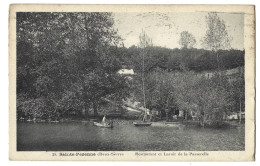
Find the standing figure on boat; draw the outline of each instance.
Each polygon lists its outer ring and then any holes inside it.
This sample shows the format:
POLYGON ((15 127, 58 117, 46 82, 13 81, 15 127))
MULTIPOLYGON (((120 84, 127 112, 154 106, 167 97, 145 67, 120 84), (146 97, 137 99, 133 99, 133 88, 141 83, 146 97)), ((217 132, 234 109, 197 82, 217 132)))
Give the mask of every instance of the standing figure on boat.
POLYGON ((106 116, 105 114, 102 120, 102 123, 106 123, 106 116))
POLYGON ((109 120, 106 119, 106 115, 105 114, 101 122, 100 123, 98 122, 94 122, 94 125, 100 127, 109 128, 113 128, 113 122, 109 120))

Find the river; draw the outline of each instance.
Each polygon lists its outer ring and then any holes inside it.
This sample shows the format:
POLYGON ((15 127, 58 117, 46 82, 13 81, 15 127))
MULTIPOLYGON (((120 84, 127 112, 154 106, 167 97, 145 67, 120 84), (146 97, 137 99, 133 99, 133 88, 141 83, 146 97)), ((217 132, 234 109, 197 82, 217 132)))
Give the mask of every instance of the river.
POLYGON ((177 126, 159 126, 153 125, 149 127, 135 127, 132 123, 132 121, 118 121, 114 123, 114 128, 102 128, 94 126, 92 122, 73 122, 51 123, 40 123, 18 122, 17 129, 17 150, 20 151, 163 151, 239 151, 245 149, 245 130, 244 125, 239 127, 220 129, 202 128, 193 126, 188 127, 184 125, 177 126))

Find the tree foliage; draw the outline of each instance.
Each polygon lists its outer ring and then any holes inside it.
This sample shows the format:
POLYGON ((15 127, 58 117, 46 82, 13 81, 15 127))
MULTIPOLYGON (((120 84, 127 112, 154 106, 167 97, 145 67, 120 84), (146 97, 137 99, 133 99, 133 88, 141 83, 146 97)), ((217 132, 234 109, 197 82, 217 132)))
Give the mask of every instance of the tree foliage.
MULTIPOLYGON (((17 13, 17 81, 18 111, 26 112, 30 110, 33 112, 42 112, 36 116, 41 117, 48 112, 56 113, 61 111, 62 114, 73 112, 79 113, 83 110, 93 110, 97 116, 99 103, 105 104, 102 99, 111 95, 123 97, 127 95, 125 78, 118 76, 116 72, 121 68, 121 64, 117 56, 112 53, 109 48, 116 45, 120 39, 113 27, 113 18, 111 13, 17 13)), ((37 114, 30 113, 31 117, 37 114)))
POLYGON ((234 112, 244 111, 244 97, 243 99, 244 91, 243 93, 244 85, 242 81, 242 73, 239 72, 232 76, 232 80, 228 78, 231 77, 227 74, 220 75, 219 73, 216 73, 212 76, 208 78, 206 74, 200 73, 196 73, 191 71, 181 72, 169 72, 158 69, 154 71, 147 75, 145 82, 147 86, 146 92, 147 106, 148 108, 153 109, 153 108, 164 111, 169 108, 173 108, 181 110, 186 112, 195 114, 201 121, 201 125, 208 124, 212 124, 222 122, 225 118, 225 116, 230 114, 234 112), (218 82, 219 77, 222 77, 222 83, 220 86, 218 82))
MULTIPOLYGON (((163 70, 174 71, 182 71, 184 67, 188 70, 199 72, 207 70, 210 71, 217 70, 218 66, 216 62, 216 57, 218 53, 219 58, 221 70, 225 70, 234 68, 239 67, 244 65, 244 51, 238 50, 218 50, 216 55, 215 52, 208 50, 192 48, 193 49, 171 49, 159 47, 147 47, 146 50, 147 54, 144 58, 145 60, 145 72, 155 71, 157 67, 163 70)), ((142 56, 140 56, 141 48, 133 46, 129 48, 121 48, 117 49, 120 56, 120 61, 127 66, 134 69, 137 73, 142 71, 142 56)))
POLYGON ((187 31, 182 31, 184 32, 181 32, 180 36, 179 43, 182 47, 183 48, 194 48, 192 47, 196 44, 196 40, 194 36, 187 31))
POLYGON ((216 12, 210 12, 206 17, 207 29, 205 37, 204 37, 202 42, 206 49, 210 49, 211 50, 216 51, 220 49, 228 49, 230 48, 230 44, 231 38, 228 34, 224 20, 223 20, 218 16, 216 12))

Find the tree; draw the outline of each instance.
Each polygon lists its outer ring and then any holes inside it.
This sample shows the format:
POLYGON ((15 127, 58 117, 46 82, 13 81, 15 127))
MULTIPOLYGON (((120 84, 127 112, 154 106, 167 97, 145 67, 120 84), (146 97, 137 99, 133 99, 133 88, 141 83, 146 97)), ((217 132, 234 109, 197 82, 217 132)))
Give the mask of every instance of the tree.
MULTIPOLYGON (((217 89, 221 89, 218 91, 216 91, 219 100, 220 100, 226 97, 220 97, 227 91, 221 91, 225 85, 226 83, 224 77, 225 77, 220 70, 221 65, 220 62, 221 62, 219 54, 219 50, 221 49, 225 50, 230 48, 230 44, 231 38, 228 34, 228 33, 224 20, 223 20, 218 16, 216 12, 210 12, 206 17, 207 28, 206 34, 202 41, 202 42, 206 49, 212 50, 216 55, 218 71, 217 69, 216 74, 216 83, 217 89)), ((224 111, 220 109, 225 109, 220 107, 218 109, 219 113, 224 111)))
POLYGON ((202 43, 205 47, 207 49, 214 51, 217 55, 217 61, 219 71, 220 69, 220 62, 219 55, 217 51, 221 49, 228 49, 230 48, 230 44, 231 38, 228 34, 224 20, 223 20, 218 16, 216 12, 210 12, 206 17, 207 29, 206 34, 202 41, 202 43))
POLYGON ((183 48, 191 48, 196 44, 196 40, 194 36, 187 31, 182 31, 184 32, 181 32, 180 36, 179 43, 182 47, 183 48))
MULTIPOLYGON (((112 13, 26 13, 17 13, 17 58, 18 62, 17 81, 18 96, 23 96, 20 101, 37 101, 41 107, 45 105, 47 110, 54 111, 59 109, 65 112, 71 110, 87 110, 91 105, 95 115, 97 115, 98 109, 98 104, 101 103, 102 98, 114 94, 127 94, 122 92, 126 86, 125 79, 117 76, 116 72, 121 68, 120 62, 115 55, 108 50, 112 46, 116 46, 119 40, 116 30, 114 30, 112 13)), ((23 103, 19 103, 20 108, 31 108, 36 109, 37 105, 33 107, 22 107, 23 103)))
POLYGON ((169 109, 173 107, 176 108, 176 100, 175 95, 176 97, 175 87, 176 79, 173 75, 173 73, 161 70, 158 68, 150 73, 149 73, 146 79, 147 85, 146 91, 147 95, 147 103, 149 103, 149 107, 158 109, 162 111, 165 111, 166 115, 166 120, 170 119, 169 118, 168 114, 169 112, 165 110, 171 110, 169 109))
POLYGON ((152 45, 152 39, 147 36, 147 34, 142 29, 142 32, 139 37, 139 42, 140 40, 139 47, 143 50, 141 51, 142 61, 142 86, 143 100, 144 106, 143 104, 145 111, 145 115, 143 120, 145 120, 146 112, 146 102, 145 85, 145 63, 144 59, 147 53, 146 50, 147 47, 152 45))
POLYGON ((241 113, 245 111, 245 85, 244 72, 244 68, 240 67, 238 72, 234 77, 232 81, 229 89, 231 94, 232 94, 232 98, 234 102, 233 101, 232 110, 234 112, 238 112, 238 110, 240 115, 239 118, 241 124, 241 113))
POLYGON ((230 48, 230 44, 231 38, 228 34, 224 20, 223 20, 218 16, 216 12, 210 12, 206 17, 207 28, 206 34, 202 41, 205 48, 215 51, 219 50, 220 49, 226 49, 230 48))
POLYGON ((207 78, 203 76, 198 75, 192 72, 187 72, 178 75, 174 84, 175 88, 175 92, 177 105, 180 109, 188 111, 195 111, 200 118, 201 125, 204 126, 205 123, 212 124, 217 124, 223 121, 223 116, 228 112, 228 108, 233 105, 233 100, 230 93, 228 89, 229 84, 225 76, 221 76, 223 81, 220 86, 217 81, 219 78, 219 76, 215 75, 211 78, 207 78))

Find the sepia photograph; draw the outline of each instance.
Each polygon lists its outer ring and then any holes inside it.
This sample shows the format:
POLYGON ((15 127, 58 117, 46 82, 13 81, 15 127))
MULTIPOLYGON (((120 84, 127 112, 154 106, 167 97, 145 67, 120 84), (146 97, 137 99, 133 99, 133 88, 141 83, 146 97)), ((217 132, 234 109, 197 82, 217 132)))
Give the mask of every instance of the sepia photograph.
POLYGON ((22 4, 19 12, 19 5, 14 5, 13 16, 9 18, 15 23, 12 30, 14 54, 10 54, 9 60, 14 73, 10 77, 13 81, 10 91, 13 95, 14 102, 10 120, 13 127, 11 134, 15 138, 14 143, 11 147, 16 153, 31 152, 51 152, 52 157, 77 157, 88 156, 127 157, 126 152, 132 152, 135 157, 173 157, 180 154, 185 156, 185 152, 190 157, 209 156, 209 152, 233 152, 241 154, 249 149, 251 155, 243 160, 254 160, 254 138, 250 141, 247 136, 254 137, 254 73, 250 72, 254 66, 254 32, 246 30, 246 25, 253 26, 253 21, 246 19, 249 15, 254 18, 254 7, 245 6, 251 13, 240 11, 221 12, 219 8, 229 9, 223 6, 209 10, 191 10, 180 12, 181 8, 185 9, 185 5, 178 10, 147 8, 150 10, 134 10, 129 12, 124 10, 62 11, 35 10, 24 10, 22 4), (252 144, 247 147, 246 141, 252 144))

